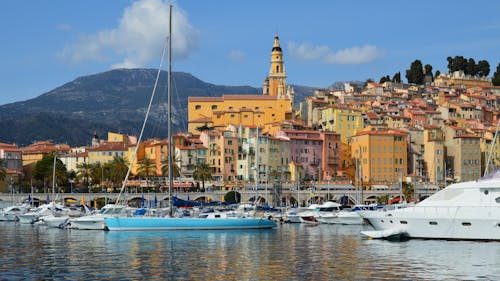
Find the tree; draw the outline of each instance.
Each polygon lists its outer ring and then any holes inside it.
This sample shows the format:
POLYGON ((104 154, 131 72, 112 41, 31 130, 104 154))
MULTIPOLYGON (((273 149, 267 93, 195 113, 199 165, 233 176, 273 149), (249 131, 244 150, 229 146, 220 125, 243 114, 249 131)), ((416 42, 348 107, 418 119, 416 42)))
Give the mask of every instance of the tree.
POLYGON ((379 80, 379 84, 380 82, 381 84, 386 82, 390 82, 391 80, 389 76, 390 75, 388 75, 381 77, 381 79, 379 80))
POLYGON ((146 186, 149 187, 149 177, 157 175, 156 174, 156 163, 154 162, 149 158, 146 158, 141 161, 140 160, 139 166, 137 171, 137 175, 146 179, 146 186))
POLYGON ((421 85, 423 82, 424 76, 423 71, 422 64, 420 60, 416 60, 411 64, 410 69, 406 69, 406 77, 408 81, 408 83, 411 83, 421 85))
POLYGON ((0 159, 0 181, 4 181, 6 178, 7 171, 6 166, 6 162, 2 159, 0 159))
MULTIPOLYGON (((44 156, 41 160, 36 163, 32 173, 34 179, 43 183, 44 191, 47 192, 47 188, 49 183, 53 184, 54 162, 55 152, 44 156)), ((66 167, 61 160, 56 157, 55 174, 55 183, 59 186, 64 186, 67 182, 67 176, 68 176, 67 172, 66 167)))
MULTIPOLYGON (((172 176, 173 178, 180 177, 181 171, 181 170, 178 164, 177 163, 179 162, 178 157, 174 154, 172 157, 171 162, 172 160, 172 176)), ((161 171, 163 176, 168 176, 168 162, 162 164, 161 171)))
POLYGON ((392 82, 399 83, 401 83, 401 74, 402 73, 399 72, 395 73, 392 79, 392 82))
POLYGON ((149 158, 144 158, 139 164, 137 172, 138 176, 144 177, 148 177, 155 176, 156 174, 156 163, 154 162, 149 158))
POLYGON ((427 64, 424 66, 425 74, 425 75, 429 75, 433 76, 432 71, 433 67, 429 64, 427 64))
POLYGON ((205 163, 200 163, 195 166, 193 174, 193 178, 196 180, 201 180, 202 182, 202 188, 205 189, 205 181, 213 179, 212 178, 212 173, 210 167, 205 163))
POLYGON ((500 62, 497 66, 496 71, 493 76, 492 81, 493 85, 498 86, 500 86, 500 62))
POLYGON ((120 186, 125 179, 125 177, 128 171, 129 165, 129 163, 126 157, 116 156, 114 156, 113 160, 109 163, 110 169, 109 173, 109 177, 113 184, 113 189, 117 188, 116 187, 116 186, 120 186))
POLYGON ((87 186, 90 182, 90 180, 92 172, 92 164, 84 162, 77 165, 78 170, 77 173, 77 179, 81 181, 82 180, 87 186))
POLYGON ((441 73, 438 69, 435 73, 435 76, 434 77, 436 78, 440 76, 441 74, 441 73))
POLYGON ((464 72, 464 73, 468 75, 475 76, 476 74, 476 64, 474 59, 470 57, 467 63, 466 68, 464 72))
POLYGON ((466 72, 466 71, 469 61, 462 56, 457 56, 453 57, 449 57, 447 58, 448 62, 448 67, 449 73, 452 73, 456 71, 461 71, 459 70, 466 72))
POLYGON ((480 77, 485 77, 489 75, 490 71, 490 66, 488 62, 489 61, 483 60, 479 60, 477 66, 477 70, 476 75, 480 77))

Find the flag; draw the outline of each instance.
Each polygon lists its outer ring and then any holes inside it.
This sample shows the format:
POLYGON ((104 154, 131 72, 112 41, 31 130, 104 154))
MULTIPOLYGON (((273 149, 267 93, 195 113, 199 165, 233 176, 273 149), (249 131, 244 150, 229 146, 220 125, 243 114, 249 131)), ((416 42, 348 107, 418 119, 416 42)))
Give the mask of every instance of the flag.
POLYGON ((82 195, 80 203, 82 204, 80 205, 84 205, 85 204, 85 200, 84 195, 82 195))

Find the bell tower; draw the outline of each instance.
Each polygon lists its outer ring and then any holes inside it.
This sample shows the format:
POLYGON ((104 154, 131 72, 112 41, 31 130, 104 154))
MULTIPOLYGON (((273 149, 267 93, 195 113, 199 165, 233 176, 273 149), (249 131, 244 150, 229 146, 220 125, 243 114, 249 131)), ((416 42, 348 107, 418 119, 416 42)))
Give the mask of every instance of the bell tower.
POLYGON ((283 53, 280 44, 278 34, 274 38, 274 42, 273 47, 271 53, 271 66, 270 70, 269 75, 265 80, 263 87, 263 95, 277 96, 280 100, 286 98, 286 89, 287 91, 286 82, 286 73, 284 68, 283 53))

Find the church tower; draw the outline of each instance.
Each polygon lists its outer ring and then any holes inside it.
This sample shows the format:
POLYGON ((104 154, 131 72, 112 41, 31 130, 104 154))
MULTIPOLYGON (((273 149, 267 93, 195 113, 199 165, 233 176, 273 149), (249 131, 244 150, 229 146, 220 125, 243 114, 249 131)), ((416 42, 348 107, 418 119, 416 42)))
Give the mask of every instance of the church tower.
POLYGON ((271 53, 271 66, 270 70, 269 75, 265 80, 263 87, 263 94, 266 95, 275 96, 279 99, 285 99, 287 96, 286 77, 286 73, 284 67, 283 54, 282 50, 280 46, 279 37, 276 35, 274 38, 274 42, 273 47, 271 53))

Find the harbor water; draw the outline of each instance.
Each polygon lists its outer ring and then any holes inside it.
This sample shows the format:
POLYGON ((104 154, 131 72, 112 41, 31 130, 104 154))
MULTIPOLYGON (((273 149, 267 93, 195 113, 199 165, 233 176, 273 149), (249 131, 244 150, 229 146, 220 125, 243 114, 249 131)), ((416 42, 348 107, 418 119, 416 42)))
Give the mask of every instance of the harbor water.
POLYGON ((172 231, 150 232, 117 232, 50 229, 42 226, 26 225, 10 222, 0 222, 0 280, 7 280, 500 280, 500 242, 417 240, 394 242, 383 240, 369 240, 360 235, 361 230, 371 228, 366 226, 282 224, 273 230, 229 231, 172 231))

